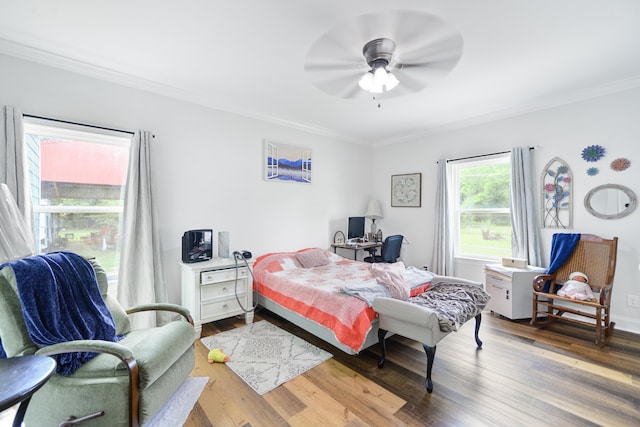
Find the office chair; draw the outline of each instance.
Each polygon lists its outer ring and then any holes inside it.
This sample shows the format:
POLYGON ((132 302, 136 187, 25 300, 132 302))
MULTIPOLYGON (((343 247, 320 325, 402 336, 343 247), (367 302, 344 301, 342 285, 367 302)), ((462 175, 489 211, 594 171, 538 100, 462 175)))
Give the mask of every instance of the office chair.
POLYGON ((395 263, 400 256, 401 247, 404 237, 401 235, 393 235, 387 237, 384 241, 381 250, 381 255, 375 255, 368 257, 364 257, 364 262, 373 263, 377 263, 381 262, 388 263, 395 263))

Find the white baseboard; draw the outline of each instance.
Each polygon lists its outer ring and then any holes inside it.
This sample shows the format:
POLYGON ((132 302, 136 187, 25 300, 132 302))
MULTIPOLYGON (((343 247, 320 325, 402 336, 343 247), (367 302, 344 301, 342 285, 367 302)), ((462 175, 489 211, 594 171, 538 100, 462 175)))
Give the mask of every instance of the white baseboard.
POLYGON ((615 323, 614 332, 615 334, 615 330, 621 330, 637 334, 640 334, 640 319, 626 316, 616 316, 612 314, 610 319, 615 323))

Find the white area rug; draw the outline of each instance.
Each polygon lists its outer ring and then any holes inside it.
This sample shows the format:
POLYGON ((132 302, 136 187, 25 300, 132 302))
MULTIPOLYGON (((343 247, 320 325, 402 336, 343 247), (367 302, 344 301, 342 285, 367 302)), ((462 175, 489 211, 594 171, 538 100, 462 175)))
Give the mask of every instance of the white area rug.
POLYGON ((225 364, 247 383, 253 390, 262 395, 327 360, 333 355, 263 320, 255 323, 200 339, 208 349, 221 348, 231 359, 225 364))
POLYGON ((145 425, 145 427, 171 427, 182 426, 185 422, 207 383, 208 383, 209 377, 188 377, 185 381, 167 402, 154 418, 145 425))

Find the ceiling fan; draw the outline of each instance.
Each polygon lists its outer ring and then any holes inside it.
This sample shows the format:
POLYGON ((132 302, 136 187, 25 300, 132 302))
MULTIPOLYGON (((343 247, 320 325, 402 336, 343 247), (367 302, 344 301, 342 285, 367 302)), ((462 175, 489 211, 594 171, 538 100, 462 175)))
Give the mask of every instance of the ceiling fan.
POLYGON ((435 15, 417 11, 397 10, 378 14, 367 14, 345 23, 326 33, 313 44, 307 55, 305 69, 312 83, 325 93, 343 98, 382 96, 387 98, 400 96, 417 92, 447 75, 455 66, 461 57, 463 43, 461 34, 435 15))

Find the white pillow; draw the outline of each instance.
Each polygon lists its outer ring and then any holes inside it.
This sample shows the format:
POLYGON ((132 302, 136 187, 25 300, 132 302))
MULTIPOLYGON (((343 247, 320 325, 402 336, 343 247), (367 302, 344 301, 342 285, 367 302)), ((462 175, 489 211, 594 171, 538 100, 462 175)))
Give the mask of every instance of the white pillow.
POLYGON ((301 263, 304 268, 310 268, 322 266, 329 264, 329 260, 328 258, 322 249, 313 249, 296 253, 296 259, 301 263))

